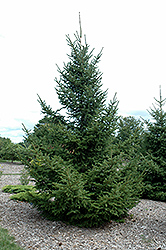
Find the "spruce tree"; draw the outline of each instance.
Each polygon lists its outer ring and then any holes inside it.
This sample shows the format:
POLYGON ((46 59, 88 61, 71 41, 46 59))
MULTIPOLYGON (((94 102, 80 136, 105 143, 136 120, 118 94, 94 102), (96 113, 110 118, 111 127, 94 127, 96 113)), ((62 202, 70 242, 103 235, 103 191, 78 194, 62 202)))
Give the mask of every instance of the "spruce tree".
POLYGON ((116 141, 119 145, 120 150, 124 152, 125 154, 129 154, 129 152, 133 152, 133 151, 138 154, 141 152, 143 153, 144 151, 144 146, 143 142, 144 138, 144 125, 142 121, 133 117, 134 116, 131 116, 127 117, 120 117, 120 119, 118 121, 118 128, 116 137, 116 141))
POLYGON ((90 167, 90 169, 95 162, 102 161, 105 157, 107 148, 110 137, 114 133, 116 128, 115 124, 117 119, 116 115, 118 103, 115 96, 112 102, 106 106, 106 99, 107 91, 102 91, 101 86, 102 75, 98 68, 98 64, 101 58, 102 52, 93 57, 93 50, 89 52, 89 48, 88 44, 82 45, 81 38, 77 35, 74 43, 73 44, 69 36, 67 36, 67 42, 71 49, 71 54, 69 57, 70 61, 64 66, 63 70, 57 69, 61 76, 59 80, 55 79, 58 85, 56 89, 60 102, 67 111, 67 119, 68 129, 71 129, 70 140, 65 142, 65 147, 70 151, 74 151, 74 158, 72 155, 73 164, 84 171, 90 167))
POLYGON ((160 98, 158 101, 155 97, 156 105, 153 104, 153 108, 150 109, 150 111, 148 111, 151 116, 152 120, 152 122, 148 121, 146 121, 146 124, 148 128, 148 130, 146 134, 146 144, 147 150, 156 158, 156 162, 158 157, 159 163, 158 161, 159 164, 162 159, 165 161, 166 159, 166 113, 163 108, 165 104, 166 100, 166 98, 164 99, 162 99, 161 90, 160 88, 160 98))
POLYGON ((146 126, 147 124, 147 129, 145 135, 145 142, 144 140, 146 150, 148 154, 148 159, 152 161, 151 162, 150 168, 147 169, 146 179, 145 177, 146 188, 144 194, 145 197, 153 199, 162 200, 166 201, 166 113, 163 108, 166 101, 166 99, 163 99, 161 93, 161 87, 160 90, 160 98, 158 101, 155 97, 156 104, 153 104, 153 108, 150 109, 149 114, 151 115, 152 121, 145 121, 146 126))
POLYGON ((94 226, 98 226, 113 219, 117 219, 127 215, 129 209, 137 204, 141 190, 141 177, 138 173, 136 168, 135 159, 124 165, 120 154, 115 155, 116 145, 114 144, 118 117, 117 113, 118 109, 118 102, 116 96, 107 104, 106 102, 107 92, 102 90, 102 75, 98 68, 98 64, 102 54, 102 50, 97 56, 93 56, 93 50, 89 51, 89 46, 86 42, 82 44, 81 37, 76 33, 74 43, 67 35, 67 41, 71 51, 68 64, 64 64, 63 69, 57 68, 61 78, 56 80, 57 85, 56 90, 62 107, 66 112, 66 116, 59 115, 61 110, 53 111, 39 96, 39 101, 41 105, 43 114, 45 114, 44 120, 40 121, 36 127, 34 133, 30 134, 25 128, 31 148, 31 160, 26 162, 30 174, 35 180, 35 185, 38 193, 29 193, 29 200, 48 216, 49 215, 56 220, 61 220, 71 224, 90 227, 94 226), (54 148, 51 153, 48 150, 48 145, 54 148))
POLYGON ((13 162, 14 160, 18 160, 17 152, 18 146, 17 144, 12 143, 12 141, 8 138, 4 138, 0 137, 0 158, 4 160, 11 160, 13 162))

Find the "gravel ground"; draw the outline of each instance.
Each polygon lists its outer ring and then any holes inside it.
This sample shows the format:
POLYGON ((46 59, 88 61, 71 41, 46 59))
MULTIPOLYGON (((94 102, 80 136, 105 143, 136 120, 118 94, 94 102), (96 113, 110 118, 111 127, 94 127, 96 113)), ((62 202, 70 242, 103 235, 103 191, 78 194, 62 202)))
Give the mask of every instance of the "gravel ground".
MULTIPOLYGON (((38 211, 29 204, 24 202, 17 202, 9 199, 10 194, 4 193, 0 191, 0 224, 3 228, 7 228, 11 234, 16 238, 16 242, 25 249, 35 249, 44 250, 48 249, 79 250, 83 249, 86 250, 108 249, 129 250, 127 249, 138 250, 143 250, 147 249, 156 250, 166 250, 166 203, 148 200, 141 200, 137 206, 133 208, 130 212, 133 216, 129 218, 126 218, 125 223, 121 223, 111 222, 102 227, 89 229, 66 225, 65 223, 49 221, 42 217, 38 211)), ((3 175, 0 182, 0 189, 5 185, 10 184, 19 184, 19 175, 3 175)), ((0 163, 0 170, 2 169, 4 173, 19 173, 23 166, 12 164, 0 163)))

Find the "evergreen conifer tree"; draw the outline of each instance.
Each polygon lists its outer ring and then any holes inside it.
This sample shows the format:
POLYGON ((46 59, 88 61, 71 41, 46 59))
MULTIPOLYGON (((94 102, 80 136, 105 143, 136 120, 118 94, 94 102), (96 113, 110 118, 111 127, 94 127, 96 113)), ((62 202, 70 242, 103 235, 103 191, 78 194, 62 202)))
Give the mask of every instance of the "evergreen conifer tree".
POLYGON ((116 141, 119 145, 120 150, 124 152, 125 153, 127 153, 135 151, 135 153, 140 154, 138 153, 143 152, 143 148, 144 144, 143 145, 144 135, 144 126, 143 122, 138 119, 137 119, 132 116, 128 116, 130 117, 120 117, 119 121, 118 122, 118 128, 116 137, 116 141))
POLYGON ((114 141, 117 126, 118 114, 117 116, 118 102, 115 95, 112 101, 106 104, 107 91, 102 91, 102 75, 99 70, 98 66, 102 53, 101 51, 97 56, 93 56, 93 50, 89 52, 89 45, 85 42, 83 46, 80 35, 76 34, 74 43, 67 35, 67 42, 71 49, 68 63, 64 64, 63 71, 59 67, 60 79, 56 79, 57 85, 56 91, 62 106, 66 111, 66 116, 59 115, 60 110, 54 111, 39 97, 39 101, 46 118, 36 126, 36 130, 31 134, 27 133, 27 139, 34 148, 31 153, 31 161, 26 162, 31 175, 35 180, 36 184, 37 194, 29 193, 29 200, 41 210, 55 219, 82 226, 98 226, 105 222, 122 217, 127 215, 129 209, 136 205, 141 191, 141 178, 138 174, 135 162, 132 161, 123 165, 121 155, 116 155, 114 141), (54 148, 53 153, 48 151, 48 145, 54 148))
POLYGON ((6 160, 11 160, 13 162, 14 160, 18 160, 17 152, 18 146, 17 144, 12 143, 12 141, 8 138, 4 138, 0 137, 0 158, 6 160))
POLYGON ((158 101, 155 97, 156 105, 153 104, 153 108, 152 108, 148 111, 152 118, 152 121, 144 121, 147 126, 147 130, 145 134, 145 146, 147 153, 148 151, 148 155, 147 157, 151 160, 151 164, 149 169, 147 169, 147 173, 145 179, 146 187, 145 191, 144 196, 148 198, 160 200, 166 200, 166 113, 163 108, 166 101, 166 99, 163 99, 161 93, 161 87, 160 90, 160 98, 158 101))

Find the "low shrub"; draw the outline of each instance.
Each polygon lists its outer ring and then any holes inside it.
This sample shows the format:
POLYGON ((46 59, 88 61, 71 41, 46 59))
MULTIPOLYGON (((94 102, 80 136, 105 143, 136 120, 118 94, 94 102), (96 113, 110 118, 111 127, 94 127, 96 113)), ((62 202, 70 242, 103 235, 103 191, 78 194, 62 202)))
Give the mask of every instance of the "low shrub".
POLYGON ((2 190, 3 192, 12 193, 18 193, 22 192, 31 191, 35 190, 34 186, 30 185, 7 185, 3 187, 2 190))

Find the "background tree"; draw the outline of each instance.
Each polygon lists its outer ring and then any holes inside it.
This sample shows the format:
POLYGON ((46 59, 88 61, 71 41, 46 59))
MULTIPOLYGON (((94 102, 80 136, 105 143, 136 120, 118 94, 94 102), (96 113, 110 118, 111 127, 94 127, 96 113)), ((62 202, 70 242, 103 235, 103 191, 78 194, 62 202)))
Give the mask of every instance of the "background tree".
POLYGON ((148 154, 148 158, 151 162, 150 166, 147 170, 146 179, 145 177, 146 188, 144 194, 144 196, 151 199, 166 200, 166 113, 163 109, 166 99, 162 99, 161 91, 161 87, 160 90, 160 98, 158 101, 155 97, 156 105, 153 104, 153 108, 150 109, 149 114, 151 115, 152 121, 145 121, 145 123, 147 127, 145 134, 145 148, 148 154))
POLYGON ((141 152, 142 153, 144 153, 144 123, 140 120, 132 116, 128 116, 130 117, 120 117, 120 119, 118 121, 118 126, 116 138, 116 143, 120 144, 119 145, 120 151, 122 151, 126 154, 129 154, 129 152, 133 152, 133 151, 137 154, 141 152))
POLYGON ((42 119, 36 124, 32 133, 28 132, 29 136, 24 140, 24 146, 25 148, 30 150, 32 141, 33 141, 33 145, 38 147, 43 153, 44 154, 48 154, 51 156, 58 155, 63 152, 62 142, 62 138, 64 134, 62 131, 62 125, 59 124, 59 120, 58 122, 53 119, 49 117, 46 116, 42 119))
POLYGON ((18 158, 17 151, 17 144, 12 143, 10 139, 8 138, 4 138, 0 137, 0 158, 4 160, 11 160, 13 162, 14 160, 18 160, 19 156, 18 158))

